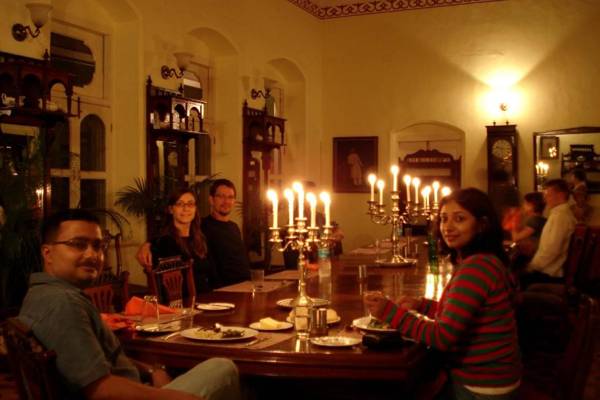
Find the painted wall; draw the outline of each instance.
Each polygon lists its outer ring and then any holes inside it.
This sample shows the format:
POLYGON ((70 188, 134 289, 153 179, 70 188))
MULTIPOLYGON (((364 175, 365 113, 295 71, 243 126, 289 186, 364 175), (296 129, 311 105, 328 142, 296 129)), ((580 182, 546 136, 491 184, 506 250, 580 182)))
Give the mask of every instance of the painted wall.
MULTIPOLYGON (((516 123, 519 134, 519 180, 522 191, 529 191, 532 186, 532 135, 534 131, 568 127, 600 124, 597 110, 600 103, 600 46, 594 38, 599 36, 600 28, 595 22, 600 14, 600 3, 592 1, 523 0, 490 3, 333 20, 324 23, 323 132, 322 178, 331 181, 331 137, 379 135, 379 173, 389 175, 391 134, 416 123, 436 121, 454 126, 466 134, 462 185, 486 189, 485 125, 506 120, 516 123), (492 88, 501 86, 504 81, 514 100, 506 115, 486 107, 486 99, 492 88)), ((350 248, 366 243, 374 237, 389 235, 389 229, 381 229, 369 222, 365 214, 367 194, 337 194, 334 199, 336 220, 340 222, 346 234, 345 247, 350 248)))

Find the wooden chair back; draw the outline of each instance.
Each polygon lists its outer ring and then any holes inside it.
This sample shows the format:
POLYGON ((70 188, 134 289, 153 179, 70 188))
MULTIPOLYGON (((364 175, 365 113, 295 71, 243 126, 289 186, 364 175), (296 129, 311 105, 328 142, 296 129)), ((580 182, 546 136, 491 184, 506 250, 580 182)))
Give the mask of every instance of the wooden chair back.
POLYGON ((5 341, 9 363, 17 384, 20 399, 43 400, 59 400, 64 398, 60 385, 60 377, 55 363, 56 355, 54 351, 46 350, 43 346, 35 337, 30 328, 14 317, 6 320, 2 326, 2 334, 5 341))
POLYGON ((116 276, 120 276, 120 275, 123 270, 121 245, 122 239, 122 234, 118 233, 114 235, 110 233, 106 228, 103 232, 103 238, 110 238, 111 244, 105 251, 105 269, 109 269, 113 271, 116 276), (112 264, 114 260, 114 269, 112 264), (115 256, 111 256, 112 253, 115 256))
POLYGON ((595 295, 600 295, 600 227, 595 226, 593 227, 589 227, 583 251, 583 255, 580 264, 575 280, 576 280, 575 284, 583 292, 595 295))
POLYGON ((584 254, 588 230, 587 226, 583 224, 578 224, 575 229, 571 237, 568 251, 568 255, 564 265, 563 266, 566 288, 574 286, 575 278, 581 265, 584 254))
POLYGON ((187 307, 192 302, 196 292, 193 273, 193 260, 182 260, 180 256, 159 259, 158 265, 152 269, 149 274, 149 288, 152 294, 158 296, 160 302, 171 307, 179 308, 183 306, 187 307), (184 292, 184 284, 186 289, 184 292))
POLYGON ((90 298, 92 302, 99 311, 105 313, 111 313, 123 311, 129 298, 129 271, 122 271, 120 276, 116 276, 109 270, 104 270, 98 277, 92 286, 83 290, 90 298))
POLYGON ((600 327, 600 318, 596 301, 590 297, 584 295, 581 299, 578 309, 577 315, 562 364, 558 371, 558 378, 561 382, 561 398, 568 400, 583 399, 583 392, 585 388, 594 352, 594 346, 600 327))

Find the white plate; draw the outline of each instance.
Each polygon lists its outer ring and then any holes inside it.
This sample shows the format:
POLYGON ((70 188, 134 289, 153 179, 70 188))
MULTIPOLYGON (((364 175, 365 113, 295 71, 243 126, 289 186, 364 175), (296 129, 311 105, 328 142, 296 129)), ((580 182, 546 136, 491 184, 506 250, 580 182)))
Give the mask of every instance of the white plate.
POLYGON ((276 331, 285 330, 289 329, 293 327, 293 324, 289 322, 282 321, 278 321, 280 325, 276 328, 262 328, 260 322, 255 322, 250 324, 249 327, 256 330, 263 331, 276 331))
MULTIPOLYGON (((293 298, 285 298, 287 299, 282 299, 277 301, 276 303, 278 306, 291 309, 292 308, 292 304, 294 300, 293 298)), ((317 298, 312 298, 313 304, 313 305, 317 307, 326 306, 330 304, 329 300, 317 298)))
POLYGON ((330 347, 348 347, 356 345, 362 343, 362 338, 349 337, 335 336, 325 336, 321 337, 310 338, 311 343, 321 346, 330 347))
POLYGON ((156 334, 156 335, 178 331, 181 327, 181 321, 173 321, 173 322, 157 324, 158 323, 153 323, 138 325, 135 328, 138 332, 146 334, 156 334))
POLYGON ((231 329, 243 331, 243 335, 239 337, 227 337, 223 338, 218 334, 215 333, 213 337, 208 337, 201 334, 201 330, 198 328, 191 328, 183 331, 179 334, 184 337, 189 339, 205 341, 215 341, 219 342, 224 341, 232 341, 248 339, 257 336, 259 332, 253 329, 243 327, 231 326, 221 326, 221 332, 231 329))
POLYGON ((235 304, 231 303, 219 302, 214 302, 212 303, 199 303, 196 307, 201 310, 208 311, 221 311, 233 309, 235 308, 235 304))
POLYGON ((366 316, 353 320, 352 325, 357 328, 367 332, 381 333, 385 333, 398 332, 394 329, 388 328, 373 328, 368 326, 371 320, 371 316, 366 316))
MULTIPOLYGON (((331 319, 327 320, 327 324, 330 325, 336 324, 337 323, 341 321, 341 317, 338 315, 335 319, 331 319)), ((288 315, 286 319, 286 321, 292 324, 293 324, 293 322, 290 315, 288 315)))

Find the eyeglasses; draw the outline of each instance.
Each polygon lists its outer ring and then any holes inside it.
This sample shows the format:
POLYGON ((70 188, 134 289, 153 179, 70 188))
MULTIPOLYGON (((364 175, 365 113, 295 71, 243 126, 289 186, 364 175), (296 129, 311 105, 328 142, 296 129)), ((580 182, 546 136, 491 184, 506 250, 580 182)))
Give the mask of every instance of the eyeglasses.
POLYGON ((196 203, 193 201, 185 202, 179 201, 175 203, 174 206, 180 208, 189 207, 187 208, 192 208, 196 207, 196 203))
POLYGON ((62 244, 82 252, 87 250, 88 246, 91 246, 93 250, 97 252, 101 251, 105 251, 108 247, 110 243, 110 239, 98 239, 76 238, 71 239, 63 241, 56 241, 49 243, 55 245, 62 244))
POLYGON ((235 200, 235 196, 234 195, 230 195, 216 194, 214 197, 225 200, 235 200))

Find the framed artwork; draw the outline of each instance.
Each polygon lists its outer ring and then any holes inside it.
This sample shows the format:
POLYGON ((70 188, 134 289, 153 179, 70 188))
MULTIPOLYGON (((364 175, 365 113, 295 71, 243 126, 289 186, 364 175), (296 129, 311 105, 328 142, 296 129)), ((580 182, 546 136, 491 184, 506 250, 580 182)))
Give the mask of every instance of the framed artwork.
POLYGON ((540 159, 544 159, 549 160, 558 159, 559 149, 559 140, 558 136, 540 136, 540 159))
POLYGON ((333 188, 334 192, 339 192, 360 193, 369 192, 370 188, 366 178, 369 173, 377 173, 378 165, 378 136, 364 136, 362 137, 333 137, 333 188))

